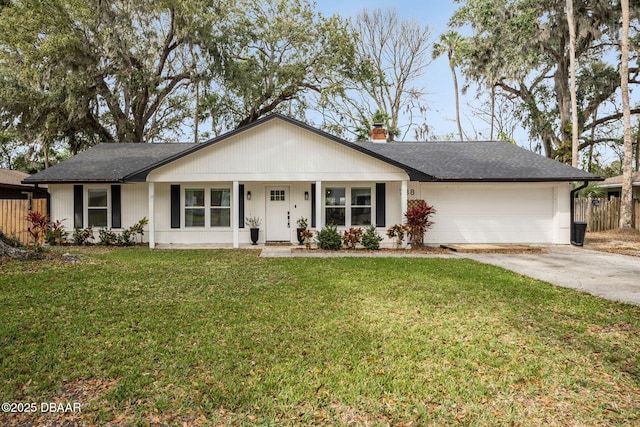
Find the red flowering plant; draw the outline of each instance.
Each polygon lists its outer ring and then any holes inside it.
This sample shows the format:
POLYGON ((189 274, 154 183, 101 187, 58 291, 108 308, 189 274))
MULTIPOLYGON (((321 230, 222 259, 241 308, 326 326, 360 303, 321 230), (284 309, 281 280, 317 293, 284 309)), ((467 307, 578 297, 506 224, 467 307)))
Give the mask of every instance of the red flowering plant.
POLYGON ((415 207, 409 210, 405 213, 406 225, 408 228, 408 236, 413 247, 420 246, 423 244, 424 239, 424 235, 429 228, 435 223, 428 218, 436 212, 435 208, 422 201, 422 203, 415 207))
POLYGON ((36 211, 32 211, 27 214, 26 219, 29 225, 27 230, 33 239, 35 248, 39 248, 41 243, 41 239, 45 236, 47 231, 49 227, 49 219, 47 215, 36 211))

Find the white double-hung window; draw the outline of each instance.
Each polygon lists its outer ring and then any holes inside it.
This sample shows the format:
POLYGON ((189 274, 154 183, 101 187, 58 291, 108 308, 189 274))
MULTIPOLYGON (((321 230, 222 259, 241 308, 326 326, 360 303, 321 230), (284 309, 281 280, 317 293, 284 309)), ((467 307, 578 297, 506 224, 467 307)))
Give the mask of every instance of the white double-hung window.
POLYGON ((231 193, 229 188, 212 188, 210 191, 210 227, 231 227, 231 203, 230 205, 231 197, 231 193))
POLYGON ((202 188, 193 189, 188 187, 185 191, 185 227, 205 227, 205 190, 202 188))
POLYGON ((325 191, 325 223, 329 225, 343 226, 346 225, 346 205, 347 201, 346 196, 346 187, 328 187, 325 191))
POLYGON ((87 192, 88 199, 87 204, 87 208, 88 226, 99 227, 107 227, 108 223, 108 203, 107 188, 103 189, 88 189, 87 192))
POLYGON ((371 187, 332 187, 325 188, 325 223, 340 226, 363 226, 372 224, 372 192, 371 187))
POLYGON ((231 227, 231 189, 222 187, 211 187, 207 188, 184 188, 184 227, 203 227, 207 228, 226 227, 231 227))
POLYGON ((365 225, 371 225, 371 187, 364 187, 362 188, 351 188, 351 225, 355 226, 356 225, 360 226, 365 225))

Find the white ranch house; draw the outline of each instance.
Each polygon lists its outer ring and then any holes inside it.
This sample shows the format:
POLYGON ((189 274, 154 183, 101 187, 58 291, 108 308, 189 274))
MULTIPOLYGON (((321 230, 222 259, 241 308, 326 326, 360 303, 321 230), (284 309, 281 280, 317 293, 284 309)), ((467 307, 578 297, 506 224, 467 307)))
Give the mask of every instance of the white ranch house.
POLYGON ((25 183, 48 185, 51 198, 51 219, 66 219, 66 228, 107 227, 116 231, 131 226, 143 217, 150 219, 145 236, 150 246, 178 244, 217 244, 239 247, 250 244, 250 233, 244 218, 255 215, 261 219, 260 242, 297 242, 296 219, 308 217, 310 229, 318 230, 328 223, 334 223, 341 229, 376 225, 387 246, 393 245, 386 237, 386 228, 402 221, 409 199, 424 200, 437 209, 434 227, 426 234, 425 243, 570 244, 572 182, 599 180, 596 176, 548 159, 506 142, 437 142, 351 143, 284 116, 275 114, 202 144, 101 144, 26 179, 25 183))

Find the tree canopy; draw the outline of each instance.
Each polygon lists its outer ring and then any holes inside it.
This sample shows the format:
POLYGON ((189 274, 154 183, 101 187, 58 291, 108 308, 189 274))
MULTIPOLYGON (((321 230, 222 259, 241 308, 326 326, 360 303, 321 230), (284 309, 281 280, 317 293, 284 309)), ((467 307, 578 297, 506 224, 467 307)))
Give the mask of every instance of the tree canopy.
MULTIPOLYGON (((572 125, 569 78, 570 39, 565 0, 455 0, 460 6, 449 22, 450 28, 432 45, 429 26, 399 16, 395 10, 363 10, 351 19, 320 14, 311 0, 161 0, 150 2, 131 0, 0 0, 0 161, 30 169, 30 162, 19 159, 24 153, 46 165, 100 142, 158 142, 207 137, 242 126, 277 111, 317 125, 346 139, 365 138, 374 115, 384 118, 390 140, 405 139, 408 134, 424 140, 433 136, 427 121, 429 106, 426 102, 428 67, 435 56, 447 55, 457 98, 459 76, 464 89, 474 84, 483 100, 491 93, 491 105, 468 111, 478 119, 497 126, 499 138, 513 140, 514 122, 526 127, 545 155, 570 163, 572 155, 572 125)), ((579 150, 589 148, 589 159, 597 158, 594 148, 601 144, 622 144, 620 96, 619 44, 622 19, 620 5, 604 0, 572 0, 575 20, 575 44, 579 150)), ((630 0, 630 61, 637 61, 640 0, 630 0)), ((457 134, 450 137, 463 139, 460 105, 456 103, 457 134)), ((628 84, 639 84, 640 68, 630 66, 628 84)), ((630 105, 630 114, 640 114, 640 106, 630 105)))
MULTIPOLYGON (((569 76, 569 31, 564 0, 456 0, 462 4, 449 23, 454 27, 471 26, 472 32, 462 65, 465 76, 483 87, 495 87, 511 98, 519 101, 518 111, 531 136, 538 139, 546 155, 567 162, 571 162, 571 118, 569 76)), ((617 57, 619 32, 621 18, 619 8, 613 7, 610 1, 575 0, 574 7, 576 33, 575 54, 578 65, 579 128, 582 148, 606 139, 600 134, 597 139, 586 137, 591 129, 597 130, 620 119, 622 114, 614 107, 617 103, 619 80, 615 76, 618 65, 610 60, 617 57)), ((636 21, 640 11, 640 5, 635 1, 633 17, 636 21)), ((637 69, 629 80, 634 84, 637 69)))
POLYGON ((0 77, 3 82, 0 97, 0 111, 3 127, 15 129, 23 141, 39 141, 45 146, 57 140, 66 140, 72 153, 97 141, 114 142, 134 142, 151 141, 172 136, 179 132, 189 105, 186 90, 195 73, 198 57, 194 50, 198 36, 207 25, 207 18, 215 15, 217 9, 197 0, 167 0, 152 2, 105 0, 53 0, 45 2, 34 0, 11 1, 0 10, 0 77))
POLYGON ((220 60, 208 67, 209 84, 200 109, 202 118, 212 118, 215 134, 248 124, 269 113, 279 111, 303 118, 307 106, 306 97, 310 92, 317 94, 339 88, 356 66, 353 34, 348 31, 346 22, 338 16, 326 17, 314 10, 312 4, 305 0, 285 0, 267 1, 239 0, 226 11, 225 20, 213 24, 213 30, 217 43, 212 47, 220 60))
POLYGON ((349 22, 349 28, 355 40, 355 67, 341 85, 323 93, 318 102, 318 107, 323 115, 324 125, 327 130, 344 137, 349 134, 357 139, 363 136, 363 126, 368 126, 376 113, 386 116, 389 140, 402 139, 413 129, 424 124, 424 114, 427 109, 425 98, 426 91, 424 81, 426 70, 431 61, 430 55, 431 35, 429 26, 420 24, 414 20, 401 19, 396 10, 365 9, 349 22))

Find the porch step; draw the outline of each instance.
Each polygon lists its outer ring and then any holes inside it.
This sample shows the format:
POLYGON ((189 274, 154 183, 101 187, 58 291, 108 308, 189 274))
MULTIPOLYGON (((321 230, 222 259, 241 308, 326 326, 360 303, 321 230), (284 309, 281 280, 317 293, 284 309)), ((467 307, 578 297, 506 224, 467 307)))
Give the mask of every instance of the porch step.
POLYGON ((267 241, 266 243, 265 241, 265 246, 292 246, 294 245, 290 242, 286 241, 267 241))

